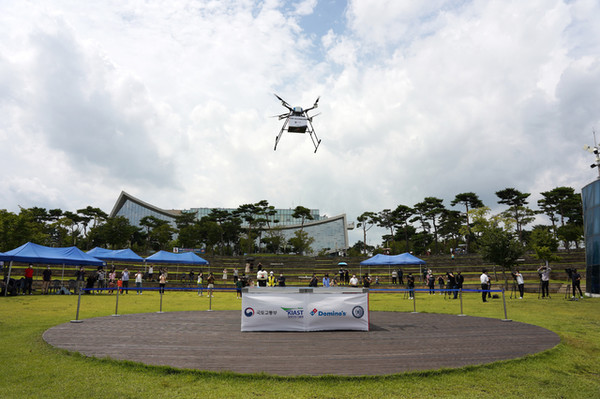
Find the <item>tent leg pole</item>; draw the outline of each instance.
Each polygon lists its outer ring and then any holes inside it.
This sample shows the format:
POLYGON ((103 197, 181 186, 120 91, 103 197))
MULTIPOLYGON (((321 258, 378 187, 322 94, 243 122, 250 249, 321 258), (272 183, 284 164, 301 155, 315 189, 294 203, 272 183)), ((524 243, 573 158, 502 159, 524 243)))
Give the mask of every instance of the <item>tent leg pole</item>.
POLYGON ((13 261, 11 260, 9 264, 8 277, 7 275, 5 290, 4 296, 6 297, 7 295, 8 287, 10 280, 11 273, 13 261))

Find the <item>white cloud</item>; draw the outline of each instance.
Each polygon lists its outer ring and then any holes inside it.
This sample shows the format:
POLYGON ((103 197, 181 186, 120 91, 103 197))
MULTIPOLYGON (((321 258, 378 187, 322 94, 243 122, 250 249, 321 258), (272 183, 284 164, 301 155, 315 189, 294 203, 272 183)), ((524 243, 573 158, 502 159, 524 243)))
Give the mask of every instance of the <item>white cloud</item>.
MULTIPOLYGON (((346 212, 350 221, 363 212, 414 204, 429 195, 444 198, 447 206, 457 193, 473 190, 490 206, 496 205, 494 192, 509 186, 532 194, 532 205, 536 194, 564 184, 578 189, 596 176, 588 167, 593 160, 580 147, 592 141, 591 130, 598 127, 600 64, 599 4, 593 1, 401 1, 373 2, 354 0, 338 13, 346 15, 346 28, 320 29, 324 36, 305 30, 303 17, 318 12, 318 2, 308 0, 292 7, 281 1, 192 1, 172 2, 155 0, 147 2, 54 2, 46 6, 33 2, 6 2, 0 20, 0 114, 0 166, 4 172, 0 178, 0 208, 17 209, 17 205, 72 209, 93 204, 109 212, 122 189, 160 207, 236 206, 265 199, 277 207, 309 206, 331 216, 346 212), (313 123, 323 143, 315 155, 309 137, 285 133, 275 153, 272 146, 282 122, 268 116, 283 112, 273 91, 294 105, 309 106, 321 94, 320 114, 313 123)), ((362 238, 354 232, 351 241, 362 238)))

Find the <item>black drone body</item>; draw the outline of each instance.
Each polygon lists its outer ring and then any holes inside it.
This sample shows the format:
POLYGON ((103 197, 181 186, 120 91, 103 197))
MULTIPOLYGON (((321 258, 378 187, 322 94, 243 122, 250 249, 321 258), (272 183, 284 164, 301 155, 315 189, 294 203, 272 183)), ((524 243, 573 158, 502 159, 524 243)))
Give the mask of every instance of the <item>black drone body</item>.
POLYGON ((317 114, 309 117, 308 112, 318 107, 319 96, 312 107, 305 109, 301 107, 292 107, 285 101, 282 98, 275 94, 276 97, 280 100, 282 104, 289 112, 275 116, 280 119, 278 120, 286 119, 280 131, 275 140, 274 150, 276 150, 278 143, 284 132, 293 133, 309 134, 315 148, 315 154, 321 141, 317 136, 312 123, 312 119, 319 114, 317 114))

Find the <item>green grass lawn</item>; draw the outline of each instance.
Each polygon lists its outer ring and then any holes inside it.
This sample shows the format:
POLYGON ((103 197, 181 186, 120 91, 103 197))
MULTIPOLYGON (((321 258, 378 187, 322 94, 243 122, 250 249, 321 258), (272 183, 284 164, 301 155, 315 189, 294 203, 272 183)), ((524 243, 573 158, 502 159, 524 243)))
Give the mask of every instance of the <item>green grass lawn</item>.
MULTIPOLYGON (((600 398, 600 299, 587 299, 571 302, 556 294, 551 300, 537 300, 537 294, 527 294, 524 300, 507 300, 508 318, 541 326, 556 332, 561 338, 561 343, 551 350, 519 359, 457 369, 435 370, 378 377, 276 377, 264 375, 241 375, 147 366, 138 363, 88 358, 51 347, 43 341, 42 334, 47 328, 75 319, 77 296, 38 295, 0 298, 0 357, 1 361, 0 398, 53 397, 136 397, 197 397, 202 398, 221 397, 332 398, 349 397, 364 398, 401 397, 418 398, 439 397, 600 398)), ((208 297, 200 298, 192 292, 167 292, 163 299, 163 311, 208 310, 208 297)), ((83 295, 79 319, 110 315, 115 313, 115 295, 83 295)), ((141 296, 129 294, 119 297, 119 313, 158 312, 159 296, 157 292, 147 292, 141 296)), ((480 294, 464 294, 463 313, 473 316, 504 318, 502 300, 497 298, 486 304, 481 303, 480 294)), ((413 311, 413 303, 397 293, 372 293, 370 297, 371 311, 413 311)), ((460 314, 459 301, 418 293, 417 310, 422 312, 460 314)), ((217 292, 212 302, 212 310, 239 310, 241 305, 232 292, 217 292)), ((460 356, 460 346, 455 352, 460 356)))

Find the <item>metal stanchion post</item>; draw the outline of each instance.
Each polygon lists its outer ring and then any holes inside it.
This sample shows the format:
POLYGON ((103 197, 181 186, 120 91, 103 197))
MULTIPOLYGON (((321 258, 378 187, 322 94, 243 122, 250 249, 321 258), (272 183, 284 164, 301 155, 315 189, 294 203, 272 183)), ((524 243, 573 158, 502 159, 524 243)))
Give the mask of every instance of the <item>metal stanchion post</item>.
POLYGON ((212 296, 213 298, 212 292, 214 292, 214 288, 212 291, 211 289, 211 294, 209 296, 209 307, 208 311, 212 311, 212 296))
POLYGON ((121 316, 118 313, 118 308, 119 292, 119 288, 121 287, 117 287, 116 294, 116 299, 115 314, 111 315, 114 316, 121 316))
POLYGON ((460 307, 460 314, 457 316, 467 316, 463 313, 463 309, 462 292, 462 287, 459 291, 460 307))
POLYGON ((413 287, 413 312, 411 313, 419 313, 416 310, 416 291, 413 287))
POLYGON ((506 318, 502 319, 502 321, 506 321, 509 322, 513 320, 507 318, 507 312, 505 296, 505 291, 503 286, 502 288, 502 295, 503 301, 504 313, 504 317, 506 318))
POLYGON ((161 291, 159 291, 160 295, 160 307, 158 312, 156 313, 163 313, 162 308, 163 292, 161 291))
POLYGON ((82 291, 81 289, 79 290, 77 308, 76 312, 76 316, 75 320, 72 320, 69 322, 74 323, 79 323, 83 322, 83 320, 79 320, 79 312, 80 308, 81 296, 82 291))

